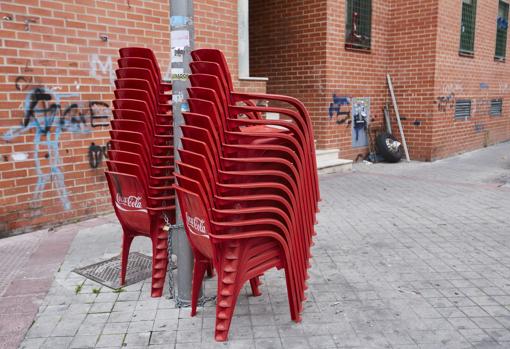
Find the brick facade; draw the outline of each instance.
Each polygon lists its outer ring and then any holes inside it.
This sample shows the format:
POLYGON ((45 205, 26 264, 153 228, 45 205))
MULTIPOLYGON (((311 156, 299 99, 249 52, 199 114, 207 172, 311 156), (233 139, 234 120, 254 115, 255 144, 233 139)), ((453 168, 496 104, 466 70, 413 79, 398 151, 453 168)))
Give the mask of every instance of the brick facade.
MULTIPOLYGON (((510 139, 509 97, 510 85, 508 63, 495 61, 494 56, 498 1, 478 2, 474 58, 458 56, 462 0, 428 0, 413 2, 401 0, 372 0, 371 52, 357 51, 345 48, 346 1, 328 0, 250 0, 250 76, 269 77, 267 92, 292 95, 303 101, 311 112, 318 149, 338 149, 341 158, 360 159, 367 153, 367 146, 353 147, 354 138, 351 123, 353 98, 369 97, 371 123, 382 126, 384 104, 390 102, 385 74, 392 75, 412 159, 430 160, 510 139), (472 99, 472 117, 467 120, 454 120, 455 102, 459 99, 472 99), (495 98, 503 98, 503 116, 488 116, 488 103, 495 98), (333 96, 349 98, 349 105, 342 105, 329 116, 333 96)), ((90 163, 90 155, 103 154, 108 137, 108 126, 103 126, 111 114, 112 86, 118 49, 125 46, 143 46, 153 48, 168 79, 170 40, 168 0, 117 0, 113 1, 85 0, 18 0, 0 1, 0 236, 84 218, 112 211, 103 174, 104 159, 90 163)), ((266 91, 266 81, 242 80, 238 78, 238 33, 237 2, 225 0, 195 0, 195 46, 221 48, 227 56, 237 90, 266 91)))
MULTIPOLYGON (((346 1, 326 0, 304 1, 283 1, 251 0, 250 5, 250 24, 251 68, 254 75, 269 77, 268 92, 292 95, 303 100, 312 114, 318 149, 338 148, 341 158, 357 159, 366 154, 367 147, 352 147, 352 130, 344 116, 329 118, 328 111, 333 95, 349 97, 370 97, 370 116, 374 125, 382 125, 384 103, 391 102, 386 83, 386 74, 391 73, 412 160, 431 160, 510 139, 509 96, 509 71, 505 62, 495 62, 494 57, 498 1, 478 2, 476 25, 475 54, 473 58, 458 56, 462 0, 427 0, 416 2, 397 0, 386 1, 372 0, 372 41, 370 53, 345 49, 346 1), (454 120, 455 99, 471 99, 473 103, 472 117, 467 120, 454 120), (503 98, 503 116, 490 118, 487 105, 493 98, 503 98), (449 96, 446 108, 442 105, 449 96)), ((393 131, 398 134, 394 116, 393 131)), ((350 106, 343 106, 342 111, 350 111, 350 106)))
MULTIPOLYGON (((104 175, 104 158, 92 167, 89 161, 89 153, 104 152, 108 137, 109 126, 102 126, 111 116, 112 85, 117 65, 118 48, 129 46, 145 46, 155 51, 163 73, 169 77, 168 67, 170 55, 169 0, 119 0, 113 1, 79 0, 66 1, 46 0, 0 1, 0 120, 0 236, 30 230, 36 227, 50 226, 110 212, 112 209, 104 175), (31 106, 32 101, 38 102, 36 106, 31 106)), ((237 38, 237 5, 231 1, 205 1, 195 1, 197 47, 206 46, 223 48, 232 64, 232 73, 237 73, 237 40, 232 40, 233 36, 237 38)), ((239 88, 265 92, 265 82, 235 81, 239 88)))

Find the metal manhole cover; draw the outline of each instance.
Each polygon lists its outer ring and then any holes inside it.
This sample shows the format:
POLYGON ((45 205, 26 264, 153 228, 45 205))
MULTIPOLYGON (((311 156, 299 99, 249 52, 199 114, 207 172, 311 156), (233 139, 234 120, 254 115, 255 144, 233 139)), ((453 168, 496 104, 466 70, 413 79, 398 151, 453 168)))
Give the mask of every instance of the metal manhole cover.
MULTIPOLYGON (((73 270, 74 272, 108 287, 114 289, 120 288, 120 256, 117 256, 110 259, 84 267, 78 268, 73 270)), ((129 254, 125 286, 131 285, 148 278, 151 276, 152 263, 152 257, 136 252, 134 252, 129 254)))

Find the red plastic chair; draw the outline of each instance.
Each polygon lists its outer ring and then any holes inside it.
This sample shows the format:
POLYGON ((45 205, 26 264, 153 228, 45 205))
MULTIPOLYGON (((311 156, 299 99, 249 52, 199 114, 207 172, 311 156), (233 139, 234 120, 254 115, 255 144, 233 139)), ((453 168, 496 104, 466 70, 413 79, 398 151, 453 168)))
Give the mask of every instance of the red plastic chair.
MULTIPOLYGON (((294 152, 299 159, 303 159, 305 161, 301 169, 305 175, 304 177, 307 184, 303 187, 312 207, 316 207, 317 201, 317 197, 314 195, 313 186, 309 164, 304 155, 304 151, 297 140, 291 135, 284 132, 262 132, 262 130, 258 130, 259 139, 263 140, 262 144, 278 144, 284 146, 286 146, 294 152)), ((210 116, 216 128, 220 127, 221 121, 221 117, 216 114, 217 110, 212 102, 190 98, 188 101, 192 111, 204 115, 210 116)), ((230 134, 227 143, 230 144, 247 144, 247 140, 249 138, 242 136, 246 133, 252 133, 249 131, 241 130, 235 126, 230 128, 242 133, 236 139, 235 134, 230 134)), ((227 124, 235 122, 242 122, 247 120, 240 120, 226 119, 227 124)), ((280 126, 283 125, 277 122, 272 125, 280 126)), ((299 130, 293 129, 294 133, 299 133, 299 130)), ((313 211, 309 213, 313 215, 313 211)), ((227 130, 222 133, 227 133, 227 130)))
POLYGON ((129 250, 134 237, 139 236, 146 236, 151 238, 153 247, 152 266, 152 276, 151 297, 159 297, 162 295, 168 262, 168 257, 167 234, 162 228, 165 223, 164 217, 167 216, 171 223, 175 224, 175 205, 165 205, 161 204, 154 206, 150 206, 149 203, 157 204, 165 201, 165 199, 159 199, 149 198, 143 189, 143 187, 137 177, 129 174, 110 171, 105 171, 114 209, 123 229, 121 264, 121 285, 125 284, 126 272, 128 260, 129 250))
MULTIPOLYGON (((286 188, 286 194, 280 194, 286 196, 289 203, 295 208, 299 208, 298 201, 300 200, 295 198, 297 187, 293 184, 293 180, 285 172, 285 167, 278 170, 274 168, 275 163, 280 163, 285 164, 284 160, 277 158, 255 158, 250 164, 250 159, 230 159, 222 158, 219 162, 220 166, 227 167, 234 164, 233 171, 228 171, 210 170, 210 172, 217 171, 222 176, 216 178, 210 177, 209 182, 214 183, 221 182, 235 185, 246 183, 257 183, 264 182, 270 190, 282 189, 282 186, 286 188)), ((186 160, 187 163, 194 164, 200 164, 200 168, 209 168, 219 166, 212 160, 206 165, 206 159, 212 159, 219 157, 214 150, 215 146, 184 137, 182 140, 185 151, 180 149, 181 158, 186 160), (205 156, 201 159, 195 154, 202 154, 205 156), (193 151, 196 153, 187 152, 188 150, 193 151), (211 155, 210 150, 215 154, 211 155)), ((298 263, 303 266, 308 265, 309 250, 308 235, 302 232, 292 242, 300 256, 298 263), (306 255, 306 259, 302 256, 306 255)), ((185 136, 192 135, 192 130, 196 132, 196 128, 188 125, 182 127, 185 136)), ((299 228, 295 229, 296 232, 307 224, 301 221, 299 228)), ((303 267, 302 275, 306 275, 306 271, 303 267)), ((299 219, 303 217, 303 214, 298 214, 299 219)))
POLYGON ((173 138, 171 107, 171 95, 163 93, 171 90, 171 85, 162 82, 159 67, 152 51, 148 49, 136 48, 126 48, 120 50, 122 58, 118 61, 120 68, 116 72, 117 76, 113 115, 110 146, 108 157, 106 174, 115 211, 124 231, 123 237, 121 267, 121 283, 125 283, 127 260, 131 243, 135 236, 146 236, 152 239, 153 250, 152 297, 160 297, 162 293, 168 260, 167 247, 168 232, 163 229, 164 225, 175 224, 175 210, 173 138), (148 59, 137 57, 144 54, 148 59))
POLYGON ((162 77, 161 71, 157 62, 157 59, 152 50, 146 48, 140 47, 129 47, 125 48, 121 48, 119 51, 121 58, 130 57, 138 57, 150 59, 153 63, 153 66, 156 68, 159 81, 161 81, 160 85, 161 87, 161 92, 168 91, 172 90, 172 85, 169 83, 162 82, 162 77))
MULTIPOLYGON (((286 103, 296 110, 301 117, 301 121, 305 124, 308 131, 308 138, 313 141, 313 132, 311 123, 311 119, 306 108, 303 103, 296 99, 288 96, 270 94, 238 93, 234 92, 232 80, 226 59, 222 52, 216 49, 198 49, 191 53, 194 61, 199 62, 211 62, 217 64, 219 69, 209 67, 205 69, 207 74, 215 73, 218 77, 222 78, 222 80, 226 95, 231 105, 235 105, 239 102, 250 104, 252 100, 266 100, 286 103)), ((316 189, 317 197, 320 197, 318 186, 317 168, 316 163, 315 148, 313 144, 310 144, 310 151, 314 174, 314 179, 317 184, 316 189)))
MULTIPOLYGON (((307 277, 304 258, 300 252, 300 245, 295 234, 299 229, 299 225, 296 222, 293 210, 288 202, 281 196, 275 194, 275 189, 271 195, 255 190, 261 188, 243 188, 242 194, 226 197, 222 197, 217 188, 221 188, 222 184, 216 183, 213 178, 209 177, 199 168, 178 161, 180 173, 188 177, 194 179, 205 189, 207 196, 211 198, 210 206, 225 209, 234 209, 245 208, 258 209, 257 214, 258 218, 264 217, 278 220, 288 228, 284 230, 283 236, 290 246, 295 246, 297 255, 293 252, 292 257, 295 263, 300 266, 301 273, 297 274, 303 283, 307 277), (249 195, 252 190, 254 195, 249 195)), ((223 172, 221 177, 227 176, 231 178, 247 176, 257 177, 257 175, 235 172, 223 172)), ((257 179, 254 183, 261 183, 267 186, 270 190, 274 189, 273 183, 270 182, 264 183, 257 179)), ((191 152, 187 152, 183 158, 189 159, 191 152)), ((306 285, 304 285, 300 296, 304 298, 304 289, 306 289, 306 285)), ((236 220, 235 216, 229 218, 236 220)), ((195 162, 200 165, 200 160, 195 162)), ((204 169, 208 167, 201 165, 204 169)))
POLYGON ((129 88, 115 89, 115 95, 117 99, 131 99, 138 100, 146 102, 149 109, 150 115, 163 114, 167 114, 172 111, 172 105, 163 103, 158 103, 146 90, 129 88))
MULTIPOLYGON (((195 253, 195 262, 198 266, 195 270, 193 292, 197 294, 198 284, 201 279, 200 274, 205 261, 212 260, 218 273, 218 291, 215 333, 216 341, 226 341, 237 297, 245 282, 272 268, 285 269, 287 284, 289 303, 293 320, 299 320, 296 307, 294 292, 294 284, 291 276, 288 246, 282 237, 274 230, 271 220, 265 219, 231 222, 212 221, 209 214, 214 210, 208 206, 201 195, 176 185, 176 191, 185 221, 185 229, 195 253)), ((216 210, 217 215, 222 214, 216 210)))
MULTIPOLYGON (((256 132, 264 134, 267 139, 264 143, 272 143, 276 140, 272 138, 267 138, 272 133, 285 133, 291 131, 293 136, 297 142, 297 146, 303 154, 301 157, 306 163, 305 169, 308 173, 307 178, 315 201, 314 205, 317 210, 317 204, 318 198, 316 190, 318 188, 314 180, 314 172, 310 161, 310 157, 306 156, 309 141, 302 129, 299 128, 297 124, 279 120, 242 120, 225 116, 214 115, 221 111, 221 108, 212 108, 212 104, 218 105, 219 99, 215 90, 211 91, 207 94, 204 93, 205 88, 202 87, 199 91, 201 96, 210 99, 206 101, 193 98, 189 98, 190 109, 195 112, 212 116, 225 120, 223 123, 226 129, 237 130, 243 132, 256 132)), ((246 114, 248 117, 252 111, 262 111, 257 107, 229 107, 229 113, 232 115, 246 114)), ((265 112, 272 112, 291 115, 293 112, 279 108, 265 108, 265 112)), ((205 84, 205 80, 209 82, 213 81, 217 85, 219 80, 212 75, 206 76, 202 74, 198 77, 207 77, 201 84, 205 84)), ((195 77, 193 74, 190 78, 192 84, 196 84, 195 77)), ((196 95, 194 88, 189 89, 191 95, 196 95)), ((209 84, 208 87, 214 87, 209 84)))
MULTIPOLYGON (((161 91, 160 82, 155 80, 153 73, 149 69, 134 67, 127 68, 120 68, 116 70, 117 79, 142 79, 147 81, 150 85, 153 91, 161 91)), ((160 92, 159 95, 154 97, 158 100, 162 96, 166 96, 160 92)))

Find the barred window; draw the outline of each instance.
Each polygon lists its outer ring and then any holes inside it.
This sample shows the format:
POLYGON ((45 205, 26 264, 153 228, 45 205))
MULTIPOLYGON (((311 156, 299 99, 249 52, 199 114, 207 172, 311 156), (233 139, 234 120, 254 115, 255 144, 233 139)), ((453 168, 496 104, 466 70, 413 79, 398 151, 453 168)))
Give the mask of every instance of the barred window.
POLYGON ((503 1, 499 1, 499 7, 497 21, 496 49, 495 50, 495 58, 499 60, 504 60, 506 56, 507 36, 508 26, 509 4, 503 1))
POLYGON ((455 118, 458 119, 462 119, 466 120, 471 117, 471 107, 472 103, 471 100, 463 99, 458 99, 460 100, 456 100, 455 107, 455 118))
POLYGON ((346 31, 345 48, 353 48, 357 49, 370 50, 371 44, 371 17, 372 7, 371 0, 347 0, 346 5, 346 31))
POLYGON ((461 26, 460 49, 460 54, 467 55, 474 55, 475 26, 476 20, 476 7, 477 3, 476 0, 462 0, 462 17, 461 26))
POLYGON ((490 115, 493 116, 500 116, 502 115, 502 111, 503 105, 502 106, 503 101, 501 98, 499 99, 493 99, 491 100, 490 111, 490 115))

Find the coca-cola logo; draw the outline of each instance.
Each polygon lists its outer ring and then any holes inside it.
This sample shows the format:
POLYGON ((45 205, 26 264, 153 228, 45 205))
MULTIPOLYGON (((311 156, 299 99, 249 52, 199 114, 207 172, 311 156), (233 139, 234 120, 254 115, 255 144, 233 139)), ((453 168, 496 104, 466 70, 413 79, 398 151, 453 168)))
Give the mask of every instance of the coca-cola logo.
POLYGON ((140 196, 123 196, 118 193, 116 195, 116 201, 118 204, 132 208, 136 208, 138 209, 142 208, 142 197, 140 196))
POLYGON ((205 225, 205 220, 201 219, 197 217, 191 217, 186 211, 186 220, 188 228, 189 228, 202 234, 207 234, 207 231, 205 225))

